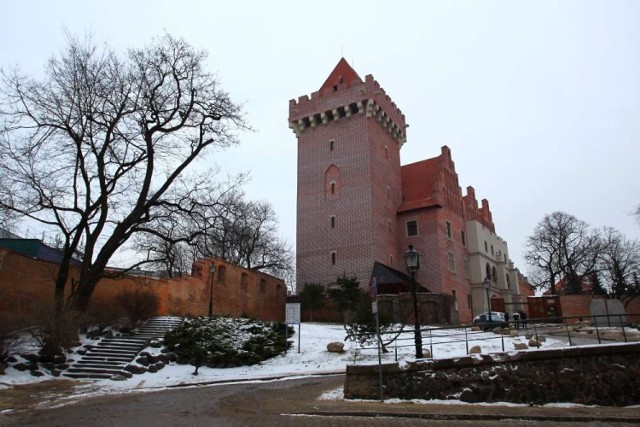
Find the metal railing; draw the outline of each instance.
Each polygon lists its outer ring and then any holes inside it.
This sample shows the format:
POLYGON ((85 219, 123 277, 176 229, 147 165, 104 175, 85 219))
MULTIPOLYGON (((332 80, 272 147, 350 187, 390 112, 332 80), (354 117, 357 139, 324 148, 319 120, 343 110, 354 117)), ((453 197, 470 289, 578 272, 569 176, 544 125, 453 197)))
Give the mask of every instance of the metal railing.
MULTIPOLYGON (((631 323, 626 320, 633 317, 640 320, 640 314, 634 314, 620 315, 597 315, 544 318, 536 318, 509 322, 510 329, 504 329, 495 324, 488 323, 438 327, 422 327, 421 332, 424 349, 429 349, 430 354, 429 358, 438 358, 438 350, 446 353, 442 348, 448 346, 461 346, 463 342, 467 355, 471 346, 479 343, 500 341, 498 348, 505 352, 505 336, 513 338, 510 331, 529 331, 539 348, 542 335, 566 340, 569 346, 579 345, 580 340, 587 341, 591 344, 601 344, 619 340, 612 336, 615 331, 621 331, 620 341, 629 342, 630 338, 627 328, 631 328, 631 323), (498 327, 499 331, 484 331, 488 327, 492 329, 498 327)), ((381 334, 382 342, 387 337, 399 335, 394 341, 386 346, 387 353, 393 351, 396 362, 400 353, 411 354, 415 351, 414 336, 414 328, 398 330, 386 331, 381 334)), ((357 359, 359 350, 377 350, 377 344, 376 333, 346 335, 345 340, 356 340, 356 350, 354 354, 354 364, 357 359), (367 344, 359 344, 361 337, 368 338, 367 344)), ((640 341, 640 330, 636 337, 640 341)))

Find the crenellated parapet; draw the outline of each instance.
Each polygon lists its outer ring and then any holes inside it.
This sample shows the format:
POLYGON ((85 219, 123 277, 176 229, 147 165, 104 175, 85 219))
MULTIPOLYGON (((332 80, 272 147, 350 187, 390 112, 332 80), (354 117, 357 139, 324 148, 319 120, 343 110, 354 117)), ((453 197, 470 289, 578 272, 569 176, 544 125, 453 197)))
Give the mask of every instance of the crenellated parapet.
POLYGON ((343 82, 330 87, 330 92, 326 89, 315 92, 309 96, 304 95, 297 100, 290 100, 289 115, 289 126, 298 137, 305 131, 334 121, 347 120, 356 115, 363 115, 368 119, 373 119, 387 131, 389 135, 401 145, 406 141, 406 127, 405 116, 372 76, 367 74, 364 82, 358 79, 348 83, 343 82))

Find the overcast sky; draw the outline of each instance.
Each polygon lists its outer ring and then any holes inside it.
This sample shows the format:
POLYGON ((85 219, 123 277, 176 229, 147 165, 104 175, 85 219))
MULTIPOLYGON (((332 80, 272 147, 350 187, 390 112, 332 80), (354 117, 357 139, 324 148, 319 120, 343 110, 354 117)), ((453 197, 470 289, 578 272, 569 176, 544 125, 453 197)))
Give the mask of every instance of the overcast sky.
POLYGON ((640 227, 630 213, 640 202, 640 1, 340 1, 118 1, 4 1, 0 18, 0 67, 17 65, 30 74, 40 73, 46 60, 64 46, 64 30, 81 37, 86 32, 120 50, 144 45, 165 30, 210 53, 208 64, 235 101, 245 104, 248 122, 258 131, 242 135, 240 145, 208 157, 229 172, 251 171, 252 181, 246 188, 250 198, 269 200, 278 212, 282 237, 295 242, 296 188, 296 138, 287 125, 288 100, 317 90, 343 55, 362 77, 372 73, 404 113, 410 126, 401 155, 403 165, 438 155, 442 145, 450 146, 462 189, 474 185, 478 199, 489 199, 498 234, 508 242, 512 259, 526 273, 523 257, 525 240, 545 214, 561 209, 597 227, 612 226, 631 238, 640 238, 640 227))

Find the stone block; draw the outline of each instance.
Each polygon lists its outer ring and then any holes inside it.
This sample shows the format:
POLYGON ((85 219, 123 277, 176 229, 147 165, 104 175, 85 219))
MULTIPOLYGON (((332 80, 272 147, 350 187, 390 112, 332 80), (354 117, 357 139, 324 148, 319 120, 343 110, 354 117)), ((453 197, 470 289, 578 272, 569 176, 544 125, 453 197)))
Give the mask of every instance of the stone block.
POLYGON ((328 344, 327 345, 327 351, 333 353, 343 353, 344 351, 344 343, 340 342, 332 342, 328 344))
POLYGON ((477 345, 476 346, 472 346, 469 350, 469 354, 478 354, 482 352, 481 347, 477 345))

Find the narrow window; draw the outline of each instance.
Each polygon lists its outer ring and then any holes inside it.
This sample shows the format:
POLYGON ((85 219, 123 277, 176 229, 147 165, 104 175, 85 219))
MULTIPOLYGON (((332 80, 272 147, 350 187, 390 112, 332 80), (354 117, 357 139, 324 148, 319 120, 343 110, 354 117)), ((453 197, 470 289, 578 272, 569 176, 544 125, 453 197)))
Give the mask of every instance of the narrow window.
POLYGON ((330 151, 334 151, 335 145, 335 140, 330 140, 329 143, 329 149, 330 151))
POLYGON ((453 251, 448 251, 448 265, 449 269, 451 272, 455 272, 456 268, 455 263, 455 255, 453 251))
POLYGON ((487 280, 491 280, 491 267, 489 263, 486 263, 485 273, 486 273, 485 279, 487 280))
MULTIPOLYGON (((336 184, 335 182, 331 182, 330 185, 330 191, 331 195, 335 195, 336 184)), ((485 243, 486 245, 486 242, 485 243)))
POLYGON ((488 252, 488 245, 486 239, 484 242, 484 248, 485 252, 488 252))
POLYGON ((247 273, 242 273, 241 276, 241 290, 246 292, 248 288, 248 277, 247 273))
POLYGON ((388 146, 385 145, 385 158, 389 159, 388 158, 389 156, 388 153, 388 146))
POLYGON ((462 245, 466 247, 466 234, 464 230, 462 230, 461 233, 461 239, 462 245))
POLYGON ((446 221, 446 229, 447 237, 450 241, 452 238, 452 226, 450 222, 448 221, 446 221))
POLYGON ((337 253, 334 251, 332 251, 331 254, 331 264, 334 265, 336 264, 336 259, 337 253))
POLYGON ((336 224, 336 219, 335 215, 331 215, 333 216, 330 216, 330 224, 332 229, 334 229, 336 224))
POLYGON ((491 245, 491 254, 494 255, 494 247, 495 246, 491 245))
POLYGON ((217 273, 218 273, 217 283, 220 285, 225 285, 225 282, 226 270, 225 266, 219 266, 218 269, 217 273))
POLYGON ((463 257, 463 263, 464 277, 468 279, 469 277, 470 279, 470 268, 469 259, 465 257, 464 259, 463 257))
POLYGON ((408 237, 417 236, 418 234, 418 224, 416 220, 406 221, 406 233, 408 237))
POLYGON ((506 280, 507 288, 511 289, 511 283, 510 278, 508 274, 506 274, 506 280))
POLYGON ((456 290, 452 290, 452 294, 454 302, 454 308, 457 313, 458 310, 458 303, 457 292, 456 290))

